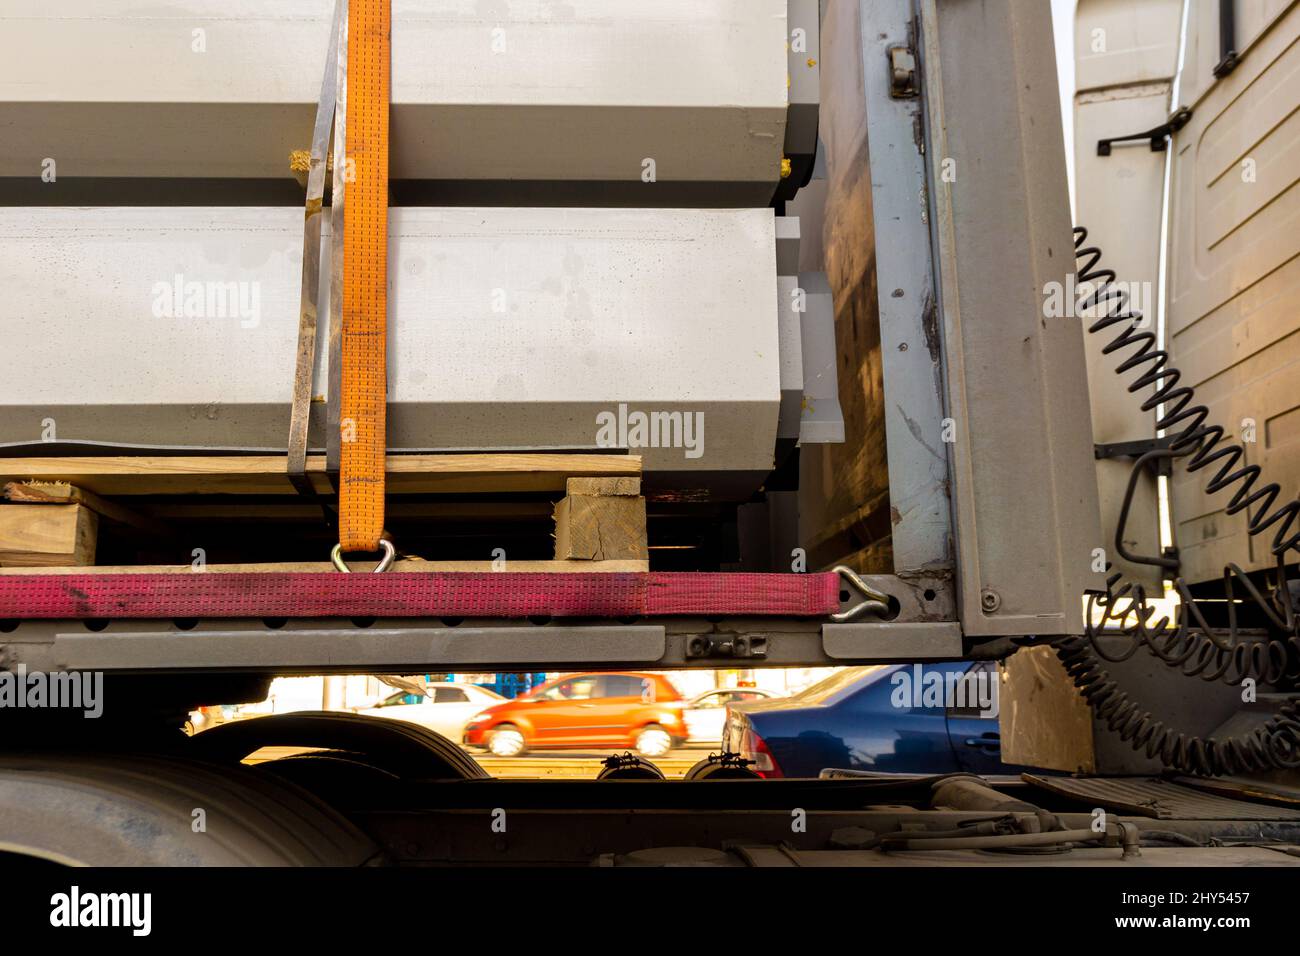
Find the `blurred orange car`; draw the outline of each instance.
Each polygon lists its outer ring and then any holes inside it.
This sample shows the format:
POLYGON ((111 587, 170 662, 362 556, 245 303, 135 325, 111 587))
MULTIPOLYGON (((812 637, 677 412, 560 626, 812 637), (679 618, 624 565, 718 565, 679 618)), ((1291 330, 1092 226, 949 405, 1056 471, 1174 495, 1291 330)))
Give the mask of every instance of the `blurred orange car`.
POLYGON ((468 747, 485 748, 497 756, 516 756, 530 749, 631 748, 648 757, 662 756, 686 741, 689 734, 683 715, 685 701, 669 680, 661 675, 625 672, 621 673, 584 673, 564 676, 545 683, 527 695, 489 707, 473 717, 466 726, 462 741, 468 747))

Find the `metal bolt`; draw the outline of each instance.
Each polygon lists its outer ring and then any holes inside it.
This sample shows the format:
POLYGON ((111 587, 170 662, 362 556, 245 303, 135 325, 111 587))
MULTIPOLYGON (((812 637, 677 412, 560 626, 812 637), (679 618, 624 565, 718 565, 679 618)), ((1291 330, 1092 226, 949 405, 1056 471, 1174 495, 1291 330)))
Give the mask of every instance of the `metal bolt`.
POLYGON ((986 588, 981 591, 981 605, 983 610, 988 613, 992 613, 1000 608, 1002 602, 999 594, 994 590, 990 588, 986 588))

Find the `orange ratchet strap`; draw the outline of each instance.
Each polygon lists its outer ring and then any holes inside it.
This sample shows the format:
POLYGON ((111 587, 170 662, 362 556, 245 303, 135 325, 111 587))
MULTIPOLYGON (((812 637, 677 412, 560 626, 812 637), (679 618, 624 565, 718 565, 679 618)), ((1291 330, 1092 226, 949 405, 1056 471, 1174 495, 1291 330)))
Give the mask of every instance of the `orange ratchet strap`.
POLYGON ((344 552, 371 552, 379 550, 385 515, 386 386, 386 302, 390 76, 391 0, 348 0, 348 84, 346 111, 347 202, 344 209, 343 333, 340 408, 340 492, 339 543, 344 552))

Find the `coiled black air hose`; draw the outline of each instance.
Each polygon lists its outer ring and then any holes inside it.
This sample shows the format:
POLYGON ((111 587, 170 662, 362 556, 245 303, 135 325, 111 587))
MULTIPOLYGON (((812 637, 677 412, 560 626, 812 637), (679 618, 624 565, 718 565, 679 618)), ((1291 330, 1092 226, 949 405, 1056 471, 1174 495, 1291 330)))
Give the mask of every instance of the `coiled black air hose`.
POLYGON ((1201 619, 1184 581, 1175 581, 1182 601, 1179 625, 1170 631, 1167 619, 1148 627, 1153 609, 1146 605, 1142 587, 1123 582, 1120 574, 1109 576, 1104 594, 1089 594, 1087 635, 1054 640, 1052 647, 1095 714, 1132 747, 1182 772, 1211 776, 1300 766, 1300 703, 1286 702, 1264 723, 1246 734, 1222 740, 1178 733, 1140 707, 1105 670, 1103 660, 1122 660, 1144 645, 1168 666, 1181 667, 1186 675, 1237 683, 1248 678, 1270 682, 1295 677, 1300 663, 1300 643, 1293 600, 1286 585, 1285 555, 1300 550, 1300 499, 1277 504, 1282 490, 1275 482, 1256 487, 1261 471, 1257 465, 1243 465, 1244 447, 1224 440, 1224 428, 1208 423, 1209 408, 1194 403, 1194 389, 1179 385, 1180 372, 1169 364, 1168 353, 1158 348, 1155 333, 1140 326, 1141 313, 1128 307, 1128 292, 1115 286, 1116 272, 1100 266, 1101 250, 1086 245, 1087 231, 1078 227, 1074 231, 1077 281, 1097 284, 1078 304, 1081 311, 1095 309, 1102 314, 1088 329, 1094 335, 1119 325, 1118 333, 1103 347, 1103 354, 1132 349, 1117 367, 1117 375, 1142 370, 1127 387, 1130 393, 1153 389, 1141 406, 1144 411, 1158 410, 1156 429, 1170 433, 1167 455, 1184 459, 1187 472, 1214 468, 1205 488, 1211 494, 1233 489, 1226 511, 1230 515, 1246 510, 1250 536, 1275 526, 1271 550, 1278 562, 1273 608, 1235 564, 1224 570, 1231 614, 1233 580, 1241 581, 1278 631, 1289 632, 1284 639, 1248 642, 1236 641, 1234 613, 1228 641, 1220 640, 1201 619), (1097 643, 1103 628, 1093 626, 1095 608, 1103 609, 1103 620, 1117 620, 1134 644, 1120 657, 1107 657, 1097 643))

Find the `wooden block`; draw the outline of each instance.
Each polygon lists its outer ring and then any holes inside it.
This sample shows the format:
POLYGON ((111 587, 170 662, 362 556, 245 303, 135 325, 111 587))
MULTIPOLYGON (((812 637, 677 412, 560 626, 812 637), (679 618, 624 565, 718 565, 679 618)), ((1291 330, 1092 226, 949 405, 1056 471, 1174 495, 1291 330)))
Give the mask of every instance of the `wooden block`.
POLYGON ((1022 647, 1004 662, 1006 680, 1000 685, 999 716, 1003 761, 1076 773, 1094 773, 1096 764, 1092 716, 1089 707, 1052 649, 1046 646, 1022 647))
POLYGON ((4 485, 4 497, 11 502, 20 503, 62 505, 78 503, 86 506, 97 515, 109 521, 128 526, 155 536, 167 538, 174 534, 168 526, 130 509, 107 500, 89 491, 61 482, 32 481, 28 482, 10 482, 4 485))
POLYGON ((97 529, 97 515, 83 504, 62 505, 18 504, 0 506, 0 567, 19 567, 86 566, 94 563, 97 529))
POLYGON ((633 559, 648 560, 645 499, 638 496, 603 496, 571 495, 558 502, 555 511, 556 535, 556 558, 560 560, 610 560, 633 559))
POLYGON ((571 477, 566 480, 566 494, 570 496, 582 495, 589 496, 639 496, 641 492, 641 482, 639 477, 571 477))

